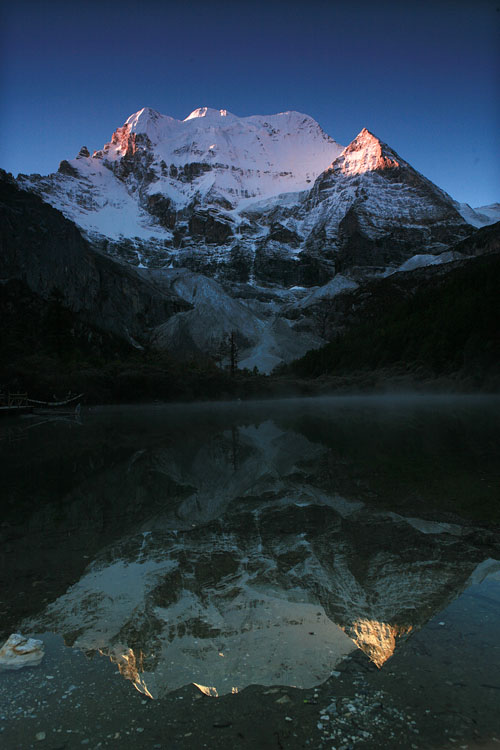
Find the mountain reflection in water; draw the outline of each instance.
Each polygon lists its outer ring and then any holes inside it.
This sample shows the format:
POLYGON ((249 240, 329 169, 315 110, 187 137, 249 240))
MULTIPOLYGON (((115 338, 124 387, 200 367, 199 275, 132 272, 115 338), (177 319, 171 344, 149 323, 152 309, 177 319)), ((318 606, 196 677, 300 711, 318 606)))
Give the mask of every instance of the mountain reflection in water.
MULTIPOLYGON (((108 655, 139 691, 153 698, 192 682, 212 696, 238 691, 250 684, 311 687, 325 680, 351 651, 360 647, 379 668, 391 657, 399 641, 419 629, 469 585, 497 567, 500 554, 495 536, 470 516, 487 512, 498 470, 494 446, 499 444, 498 400, 486 407, 480 400, 342 403, 334 399, 318 404, 311 402, 211 407, 106 409, 85 415, 80 429, 64 433, 61 425, 38 436, 11 444, 8 471, 15 471, 16 459, 31 448, 35 474, 45 472, 43 502, 29 511, 29 530, 55 525, 62 536, 69 525, 92 530, 99 542, 79 579, 41 610, 30 612, 21 626, 24 632, 50 630, 62 634, 68 646, 108 655), (55 450, 59 451, 58 471, 52 473, 55 450)), ((64 548, 48 562, 64 566, 64 548)), ((23 503, 29 508, 32 488, 26 483, 23 503)))

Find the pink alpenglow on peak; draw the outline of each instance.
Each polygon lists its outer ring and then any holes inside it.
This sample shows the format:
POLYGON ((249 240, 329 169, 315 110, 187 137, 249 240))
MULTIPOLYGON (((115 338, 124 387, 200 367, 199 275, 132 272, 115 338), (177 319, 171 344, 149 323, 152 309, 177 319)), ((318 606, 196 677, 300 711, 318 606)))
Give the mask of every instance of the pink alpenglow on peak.
POLYGON ((129 117, 124 124, 113 133, 111 142, 106 144, 102 151, 95 152, 93 156, 100 157, 103 153, 108 159, 134 154, 136 149, 136 135, 146 135, 153 145, 164 138, 178 121, 171 117, 159 113, 149 107, 145 107, 129 117))
POLYGON ((406 162, 384 143, 364 127, 356 138, 349 144, 331 166, 333 171, 349 175, 355 175, 367 172, 378 171, 397 168, 403 166, 408 166, 406 162))

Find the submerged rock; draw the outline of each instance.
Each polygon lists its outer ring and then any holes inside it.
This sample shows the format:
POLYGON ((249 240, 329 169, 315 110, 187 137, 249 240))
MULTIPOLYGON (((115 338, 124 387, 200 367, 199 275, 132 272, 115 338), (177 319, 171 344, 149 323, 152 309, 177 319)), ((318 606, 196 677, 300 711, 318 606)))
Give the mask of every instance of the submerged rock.
POLYGON ((16 670, 26 666, 36 666, 42 661, 44 654, 44 646, 42 641, 25 637, 20 634, 16 633, 9 636, 9 637, 0 650, 0 670, 16 670))

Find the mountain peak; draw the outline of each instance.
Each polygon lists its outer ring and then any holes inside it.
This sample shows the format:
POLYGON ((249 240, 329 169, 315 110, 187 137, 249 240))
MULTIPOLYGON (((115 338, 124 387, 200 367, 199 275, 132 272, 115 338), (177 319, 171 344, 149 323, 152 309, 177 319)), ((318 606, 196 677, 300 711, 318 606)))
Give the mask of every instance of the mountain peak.
POLYGON ((353 141, 349 144, 331 166, 336 171, 340 171, 345 174, 352 175, 361 174, 365 172, 379 171, 388 169, 392 169, 408 165, 394 151, 366 128, 363 128, 353 141))
POLYGON ((381 143, 380 139, 365 127, 364 127, 356 137, 355 141, 367 143, 372 143, 374 142, 381 143))
POLYGON ((138 135, 145 135, 149 138, 151 142, 155 143, 162 139, 175 123, 174 118, 164 115, 149 107, 144 107, 128 117, 123 126, 119 127, 113 134, 111 142, 105 145, 103 150, 108 159, 113 157, 112 149, 113 145, 117 150, 114 156, 122 156, 130 146, 129 137, 135 138, 138 135))
POLYGON ((234 118, 234 116, 225 109, 215 109, 207 107, 201 107, 194 110, 185 118, 184 122, 195 119, 203 118, 207 118, 209 120, 221 120, 221 118, 234 118))
POLYGON ((143 125, 148 122, 155 122, 163 116, 155 110, 149 107, 144 107, 132 115, 126 120, 125 125, 131 126, 132 128, 136 127, 139 123, 143 125))
POLYGON ((117 133, 121 131, 128 133, 145 134, 153 140, 159 136, 175 122, 174 118, 164 115, 149 107, 145 107, 130 116, 125 122, 124 126, 116 131, 117 133))
POLYGON ((363 128, 360 132, 349 144, 344 151, 350 153, 361 150, 372 149, 394 153, 386 144, 382 142, 379 138, 366 128, 363 128))

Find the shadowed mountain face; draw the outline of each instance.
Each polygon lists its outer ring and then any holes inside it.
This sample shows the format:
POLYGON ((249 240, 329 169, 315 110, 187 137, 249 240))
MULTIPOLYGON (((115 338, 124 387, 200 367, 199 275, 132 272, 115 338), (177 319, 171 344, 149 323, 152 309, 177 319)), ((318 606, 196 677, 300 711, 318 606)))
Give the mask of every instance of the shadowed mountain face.
POLYGON ((475 571, 478 578, 492 568, 486 561, 500 557, 496 535, 464 518, 478 512, 491 519, 496 467, 493 446, 498 445, 498 403, 422 404, 381 402, 379 406, 325 400, 322 404, 211 408, 107 410, 86 416, 80 426, 60 423, 35 426, 7 446, 4 474, 8 501, 13 503, 2 545, 15 567, 8 570, 20 589, 31 565, 45 566, 49 582, 39 572, 41 591, 50 592, 48 605, 33 599, 21 625, 24 630, 52 630, 64 635, 67 645, 108 654, 140 691, 156 697, 192 681, 213 695, 239 690, 250 683, 310 686, 321 683, 347 654, 360 647, 379 668, 393 655, 399 641, 416 631, 464 590, 475 571), (11 481, 26 450, 33 456, 31 473, 22 484, 11 481))
POLYGON ((318 351, 312 351, 291 366, 295 372, 310 377, 332 372, 350 374, 359 370, 367 372, 398 366, 407 371, 453 375, 460 381, 480 385, 488 392, 497 391, 500 359, 500 320, 498 312, 497 291, 500 274, 500 223, 477 231, 475 236, 456 245, 457 251, 480 256, 468 260, 395 273, 387 277, 372 281, 354 290, 348 290, 329 300, 311 300, 310 313, 323 323, 324 334, 331 342, 318 351))
POLYGON ((104 331, 116 334, 130 343, 144 338, 146 329, 163 322, 175 312, 190 307, 172 292, 160 291, 138 275, 136 269, 115 261, 96 251, 82 236, 76 226, 59 212, 32 193, 19 189, 18 185, 4 173, 0 173, 0 282, 16 279, 25 282, 31 290, 45 299, 49 299, 53 290, 57 289, 66 307, 80 315, 81 319, 104 331))

